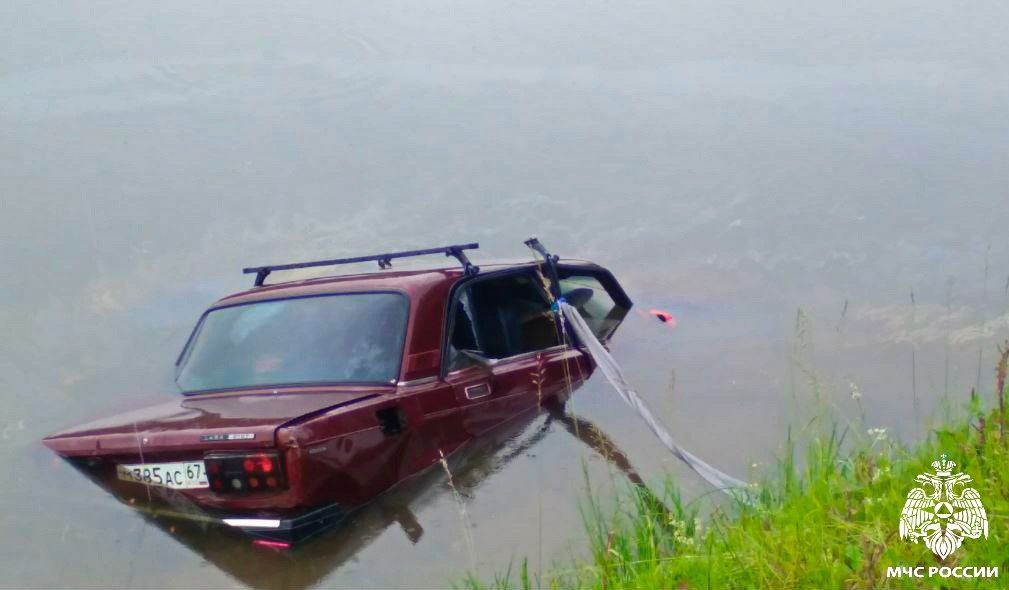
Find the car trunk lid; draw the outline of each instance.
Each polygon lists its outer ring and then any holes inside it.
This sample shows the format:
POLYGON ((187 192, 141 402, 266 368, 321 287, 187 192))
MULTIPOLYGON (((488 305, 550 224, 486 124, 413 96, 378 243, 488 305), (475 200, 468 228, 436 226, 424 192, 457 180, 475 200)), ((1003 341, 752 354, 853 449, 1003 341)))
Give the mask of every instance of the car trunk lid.
POLYGON ((134 455, 164 453, 192 450, 218 450, 274 447, 276 429, 295 419, 359 401, 379 395, 391 387, 339 386, 341 387, 262 390, 195 395, 94 421, 53 434, 42 441, 51 449, 64 456, 134 455))

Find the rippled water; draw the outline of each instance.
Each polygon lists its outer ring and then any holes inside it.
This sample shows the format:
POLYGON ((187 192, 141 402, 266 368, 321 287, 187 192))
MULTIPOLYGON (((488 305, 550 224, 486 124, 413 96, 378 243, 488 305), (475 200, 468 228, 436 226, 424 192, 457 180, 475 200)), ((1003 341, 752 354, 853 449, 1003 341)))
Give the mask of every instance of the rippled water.
POLYGON ((774 458, 786 427, 812 412, 814 396, 895 435, 912 439, 945 399, 960 404, 973 385, 990 398, 994 343, 1009 335, 1009 112, 1009 50, 1003 39, 1009 20, 1005 3, 866 3, 835 10, 800 2, 734 6, 688 3, 587 2, 332 4, 204 3, 67 5, 35 2, 0 7, 0 266, 3 270, 0 410, 1 586, 278 587, 442 586, 469 570, 489 575, 528 555, 533 572, 581 553, 582 464, 603 495, 632 468, 653 483, 670 470, 696 495, 705 488, 665 454, 598 378, 577 392, 566 420, 534 415, 472 450, 454 466, 465 513, 437 470, 385 496, 340 531, 291 554, 264 553, 240 539, 143 518, 52 457, 37 441, 62 426, 174 396, 170 365, 200 311, 217 297, 247 287, 241 266, 479 240, 483 259, 528 256, 520 241, 535 233, 558 254, 595 259, 615 271, 639 306, 675 313, 676 329, 633 313, 614 339, 614 352, 684 445, 729 472, 744 476, 774 458), (627 461, 610 461, 571 431, 576 418, 604 433, 627 461))

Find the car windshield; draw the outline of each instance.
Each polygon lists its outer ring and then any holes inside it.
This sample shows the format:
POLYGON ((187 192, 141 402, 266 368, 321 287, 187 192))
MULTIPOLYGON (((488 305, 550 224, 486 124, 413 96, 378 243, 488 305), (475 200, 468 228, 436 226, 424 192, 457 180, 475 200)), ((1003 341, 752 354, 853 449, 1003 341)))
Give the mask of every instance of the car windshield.
POLYGON ((321 382, 362 383, 395 382, 398 376, 406 328, 408 302, 404 295, 396 293, 364 293, 305 297, 258 302, 215 309, 205 315, 180 362, 177 382, 184 393, 242 387, 321 382))

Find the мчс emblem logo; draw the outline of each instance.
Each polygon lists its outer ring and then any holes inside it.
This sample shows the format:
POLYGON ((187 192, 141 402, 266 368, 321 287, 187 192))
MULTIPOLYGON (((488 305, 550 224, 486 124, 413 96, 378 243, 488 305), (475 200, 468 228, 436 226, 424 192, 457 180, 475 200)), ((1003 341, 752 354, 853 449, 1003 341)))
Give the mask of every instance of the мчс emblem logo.
POLYGON ((965 473, 952 473, 957 463, 948 460, 944 453, 939 460, 932 463, 935 473, 919 474, 914 481, 924 485, 909 491, 900 519, 900 538, 908 538, 916 544, 920 538, 940 559, 944 559, 960 547, 965 538, 977 539, 983 535, 987 540, 988 532, 988 519, 977 490, 966 486, 973 478, 965 473))

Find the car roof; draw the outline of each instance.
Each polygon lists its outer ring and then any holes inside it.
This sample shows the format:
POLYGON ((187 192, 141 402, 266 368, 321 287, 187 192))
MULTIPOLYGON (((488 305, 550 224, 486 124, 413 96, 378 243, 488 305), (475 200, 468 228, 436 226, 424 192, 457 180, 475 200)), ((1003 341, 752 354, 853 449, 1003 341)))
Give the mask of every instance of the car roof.
MULTIPOLYGON (((400 377, 404 382, 435 376, 440 368, 442 339, 448 300, 455 284, 467 276, 461 267, 404 270, 383 270, 376 272, 314 278, 264 285, 233 294, 218 300, 205 312, 204 316, 214 309, 262 301, 354 293, 379 292, 397 292, 405 294, 409 301, 409 312, 400 377)), ((478 277, 489 276, 508 271, 534 268, 540 263, 528 259, 517 261, 480 262, 478 277)), ((606 271, 601 267, 588 261, 573 259, 561 259, 557 262, 563 266, 606 271)))
MULTIPOLYGON (((310 278, 269 284, 232 294, 222 298, 213 304, 211 308, 223 307, 268 300, 347 293, 400 291, 413 298, 423 294, 438 286, 444 287, 446 283, 450 285, 465 276, 461 267, 441 267, 404 270, 384 270, 375 272, 310 278)), ((537 262, 526 259, 518 261, 504 261, 482 262, 479 266, 481 274, 537 266, 537 262)), ((577 259, 561 259, 558 263, 573 266, 597 267, 594 263, 577 259)))

